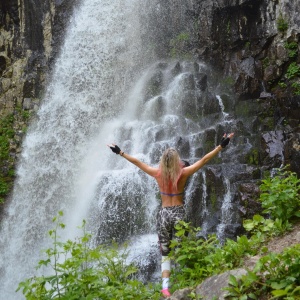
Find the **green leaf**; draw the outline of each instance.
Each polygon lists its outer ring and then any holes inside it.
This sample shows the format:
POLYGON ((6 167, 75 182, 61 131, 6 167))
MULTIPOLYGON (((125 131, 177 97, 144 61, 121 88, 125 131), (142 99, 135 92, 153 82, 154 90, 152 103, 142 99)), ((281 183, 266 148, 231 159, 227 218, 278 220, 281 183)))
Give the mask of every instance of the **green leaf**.
POLYGON ((294 216, 300 217, 300 211, 298 211, 294 213, 294 216))
POLYGON ((275 297, 279 297, 287 295, 287 291, 283 290, 275 290, 271 292, 273 296, 274 295, 275 297))
POLYGON ((187 259, 187 255, 182 255, 178 257, 176 261, 179 262, 179 261, 187 259))
POLYGON ((235 287, 238 287, 238 282, 235 276, 234 276, 230 274, 229 279, 229 284, 235 287))
POLYGON ((279 290, 286 287, 287 285, 287 283, 285 282, 278 283, 276 282, 272 282, 271 285, 272 288, 276 290, 279 290))
POLYGON ((178 230, 176 233, 176 236, 179 237, 184 236, 186 231, 185 229, 180 229, 182 230, 178 230))

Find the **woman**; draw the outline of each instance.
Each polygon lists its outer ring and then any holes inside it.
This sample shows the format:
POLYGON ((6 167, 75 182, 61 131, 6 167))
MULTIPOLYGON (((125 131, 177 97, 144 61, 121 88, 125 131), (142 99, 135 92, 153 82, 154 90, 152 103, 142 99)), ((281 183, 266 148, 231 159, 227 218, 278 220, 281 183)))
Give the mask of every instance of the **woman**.
POLYGON ((220 145, 193 164, 187 167, 180 159, 178 152, 174 148, 169 148, 165 150, 160 160, 159 167, 157 168, 152 167, 131 156, 123 151, 115 144, 108 145, 114 153, 123 157, 127 160, 135 165, 149 175, 155 178, 159 186, 162 202, 162 206, 158 214, 157 223, 158 234, 162 257, 161 267, 162 271, 162 289, 161 291, 164 297, 168 297, 171 295, 168 289, 169 287, 169 280, 171 269, 171 263, 168 257, 170 250, 170 242, 173 237, 174 228, 177 222, 185 219, 185 210, 183 204, 183 196, 184 190, 188 177, 192 175, 202 167, 210 160, 218 154, 221 150, 227 146, 234 133, 227 135, 225 134, 222 139, 220 145))

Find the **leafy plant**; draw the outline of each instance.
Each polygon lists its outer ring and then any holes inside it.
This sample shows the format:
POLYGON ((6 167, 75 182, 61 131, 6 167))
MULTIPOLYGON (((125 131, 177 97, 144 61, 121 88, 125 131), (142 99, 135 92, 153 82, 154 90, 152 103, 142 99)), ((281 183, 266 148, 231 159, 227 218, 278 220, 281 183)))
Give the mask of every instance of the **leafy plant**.
POLYGON ((253 271, 248 271, 247 274, 238 279, 235 276, 231 275, 229 281, 229 287, 225 288, 228 292, 227 298, 232 299, 259 299, 264 298, 271 299, 275 299, 283 297, 290 300, 295 299, 299 299, 300 295, 300 245, 298 244, 293 247, 289 247, 281 254, 271 253, 261 258, 256 265, 253 271))
POLYGON ((294 95, 300 95, 300 83, 296 82, 293 82, 295 83, 291 83, 293 84, 291 85, 294 90, 294 92, 293 90, 294 95))
MULTIPOLYGON (((269 253, 267 247, 263 246, 266 240, 271 236, 282 233, 290 228, 290 218, 299 217, 299 197, 300 185, 295 173, 279 168, 275 176, 263 180, 260 188, 262 192, 260 196, 264 210, 268 218, 256 214, 252 220, 244 220, 244 228, 251 234, 250 238, 244 235, 237 237, 236 241, 227 238, 222 244, 214 234, 206 237, 199 237, 200 229, 192 227, 189 223, 179 222, 176 226, 176 239, 171 242, 171 249, 170 258, 174 260, 175 266, 171 279, 173 289, 181 288, 198 284, 207 277, 238 267, 242 264, 245 257, 259 254, 268 254, 261 258, 253 271, 248 271, 247 275, 237 278, 230 276, 228 291, 228 298, 233 299, 274 299, 282 297, 287 300, 294 299, 300 295, 300 245, 286 249, 285 253, 279 254, 269 253)), ((90 247, 90 235, 85 232, 85 221, 82 226, 83 235, 77 242, 69 241, 65 243, 60 242, 57 233, 59 228, 64 228, 64 224, 60 222, 62 211, 54 220, 56 227, 48 233, 53 240, 53 247, 46 250, 46 259, 40 261, 38 267, 45 266, 52 268, 52 274, 47 276, 33 277, 20 283, 18 289, 23 291, 26 299, 104 299, 160 299, 159 287, 155 285, 145 285, 135 279, 136 266, 125 264, 127 255, 126 248, 120 252, 118 245, 90 247)), ((192 291, 189 298, 196 299, 197 295, 192 291)))
MULTIPOLYGON (((270 253, 264 256, 259 260, 254 269, 238 279, 233 276, 230 277, 228 290, 228 298, 233 299, 259 299, 263 298, 272 299, 283 298, 289 300, 300 298, 300 245, 298 244, 293 247, 288 248, 281 254, 270 253)), ((260 188, 262 192, 260 196, 264 210, 272 219, 266 219, 259 215, 255 215, 252 220, 244 220, 244 228, 252 233, 250 240, 254 241, 256 237, 271 236, 275 234, 282 233, 291 228, 290 219, 294 217, 300 217, 300 202, 299 200, 300 182, 295 173, 289 171, 285 168, 277 170, 276 176, 263 180, 260 188)))
POLYGON ((254 215, 253 219, 252 220, 246 219, 248 220, 244 220, 243 224, 244 228, 248 231, 251 231, 252 233, 256 233, 260 232, 265 233, 270 233, 272 236, 274 233, 274 227, 275 227, 274 223, 275 223, 273 220, 269 219, 265 219, 263 216, 259 215, 254 215))
POLYGON ((286 20, 281 16, 280 16, 277 21, 277 27, 278 31, 283 32, 285 32, 288 28, 288 24, 286 20))
POLYGON ((186 48, 188 43, 190 39, 190 37, 189 33, 185 32, 182 32, 175 37, 176 38, 171 39, 170 43, 171 49, 171 57, 174 58, 181 57, 185 57, 188 55, 189 55, 186 48))
POLYGON ((206 239, 198 238, 197 235, 201 228, 195 228, 184 222, 179 222, 176 226, 177 234, 176 232, 177 239, 172 240, 171 245, 172 250, 170 254, 175 263, 175 267, 174 271, 175 275, 171 277, 172 281, 174 278, 173 287, 179 288, 184 281, 185 284, 194 285, 198 281, 212 274, 213 270, 207 258, 208 254, 213 251, 217 243, 217 239, 215 235, 210 236, 206 239))
POLYGON ((8 194, 14 178, 12 170, 12 160, 9 154, 10 140, 14 137, 14 133, 13 126, 14 118, 12 114, 5 117, 0 120, 0 168, 7 169, 6 174, 1 171, 0 178, 0 203, 4 201, 4 197, 8 194))
POLYGON ((227 238, 223 246, 215 235, 210 235, 206 238, 202 238, 196 237, 200 230, 200 228, 195 228, 184 222, 179 222, 176 226, 178 239, 172 241, 171 246, 172 250, 170 256, 175 262, 175 267, 174 274, 171 278, 174 288, 180 288, 189 285, 193 285, 212 275, 217 274, 229 269, 239 266, 242 261, 242 258, 247 254, 253 254, 257 253, 257 246, 260 244, 255 240, 250 240, 245 236, 238 237, 236 242, 227 238))
POLYGON ((59 215, 52 220, 56 225, 54 229, 49 231, 49 235, 53 241, 53 247, 45 250, 46 258, 40 261, 37 268, 45 266, 52 270, 51 275, 38 277, 32 277, 20 283, 17 291, 21 290, 27 299, 38 299, 42 300, 51 299, 61 299, 65 300, 72 299, 99 299, 103 300, 118 299, 149 299, 151 294, 151 299, 159 299, 158 289, 150 285, 146 286, 141 282, 134 279, 134 275, 137 269, 134 265, 125 263, 128 253, 126 249, 122 250, 116 245, 106 246, 99 246, 92 249, 89 245, 91 236, 85 230, 85 220, 82 225, 83 235, 76 241, 68 241, 64 243, 59 240, 58 233, 58 229, 62 229, 66 226, 60 220, 64 213, 59 212, 59 215))
MULTIPOLYGON (((28 122, 31 116, 30 112, 22 110, 21 107, 16 107, 14 113, 5 116, 0 119, 0 168, 5 171, 0 173, 0 203, 4 202, 5 197, 7 196, 10 191, 13 184, 14 178, 14 158, 10 154, 10 146, 11 142, 16 143, 14 139, 17 130, 15 127, 18 121, 24 125, 24 122, 28 122)), ((27 127, 23 125, 23 132, 27 127)))
POLYGON ((277 173, 274 177, 270 177, 262 181, 260 188, 262 192, 260 195, 260 200, 264 209, 263 213, 270 214, 272 219, 279 219, 283 222, 288 222, 289 219, 294 216, 300 217, 300 198, 299 194, 300 190, 300 181, 297 177, 296 173, 289 171, 285 168, 281 169, 277 169, 277 173))
POLYGON ((286 77, 289 79, 291 79, 295 77, 300 75, 300 66, 298 66, 296 62, 294 62, 290 64, 288 68, 286 73, 286 77))
POLYGON ((279 82, 278 85, 282 88, 287 88, 287 84, 283 82, 279 82))
POLYGON ((298 43, 296 42, 289 42, 291 43, 286 42, 284 45, 287 50, 288 48, 288 55, 290 58, 294 58, 297 57, 298 53, 298 43))

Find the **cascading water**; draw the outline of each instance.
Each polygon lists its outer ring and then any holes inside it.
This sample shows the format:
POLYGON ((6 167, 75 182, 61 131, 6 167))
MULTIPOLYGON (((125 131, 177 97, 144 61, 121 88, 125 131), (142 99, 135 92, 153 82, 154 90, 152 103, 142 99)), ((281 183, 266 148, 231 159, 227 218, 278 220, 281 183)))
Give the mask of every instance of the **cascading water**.
MULTIPOLYGON (((224 106, 220 105, 221 98, 208 91, 209 87, 203 87, 203 74, 210 73, 203 64, 192 62, 157 62, 143 47, 139 10, 143 11, 148 4, 142 0, 121 1, 101 0, 89 0, 84 2, 74 16, 44 101, 39 111, 37 120, 31 127, 24 142, 24 148, 18 169, 18 178, 15 185, 13 199, 7 208, 1 224, 1 277, 0 281, 1 299, 22 299, 21 295, 13 293, 20 281, 35 274, 35 267, 40 257, 40 250, 48 247, 47 231, 53 226, 51 221, 60 209, 64 211, 67 228, 64 232, 63 239, 72 238, 77 234, 75 228, 86 218, 88 227, 98 243, 113 239, 120 242, 130 240, 131 250, 129 259, 137 261, 143 268, 155 273, 155 267, 149 267, 149 262, 157 263, 158 250, 155 223, 156 212, 160 202, 157 189, 154 180, 140 171, 121 157, 114 155, 105 145, 114 141, 125 151, 152 165, 157 165, 162 151, 168 147, 176 147, 183 159, 188 159, 192 163, 217 145, 219 137, 234 124, 224 114, 224 106)), ((214 176, 222 179, 224 174, 216 175, 222 168, 222 157, 217 157, 220 164, 201 171, 189 181, 186 191, 186 203, 189 215, 196 225, 206 224, 206 231, 212 230, 213 225, 208 226, 212 213, 220 217, 222 195, 215 194, 214 206, 209 201, 211 186, 206 189, 207 178, 214 176), (201 212, 203 204, 205 213, 201 212)), ((230 191, 228 179, 220 193, 230 191)), ((150 280, 154 277, 144 275, 143 280, 150 280)), ((228 152, 224 152, 224 158, 228 157, 228 152)))

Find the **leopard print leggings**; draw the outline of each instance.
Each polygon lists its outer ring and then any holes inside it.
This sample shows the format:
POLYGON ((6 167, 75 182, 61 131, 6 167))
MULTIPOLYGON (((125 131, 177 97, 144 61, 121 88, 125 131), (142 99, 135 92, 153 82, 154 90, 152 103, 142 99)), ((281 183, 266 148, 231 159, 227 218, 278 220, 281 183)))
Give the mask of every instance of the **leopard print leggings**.
POLYGON ((180 221, 186 221, 186 214, 184 206, 180 205, 181 206, 162 207, 159 211, 157 217, 157 227, 158 235, 160 246, 162 256, 167 256, 170 251, 170 244, 171 240, 175 238, 175 225, 180 221))

